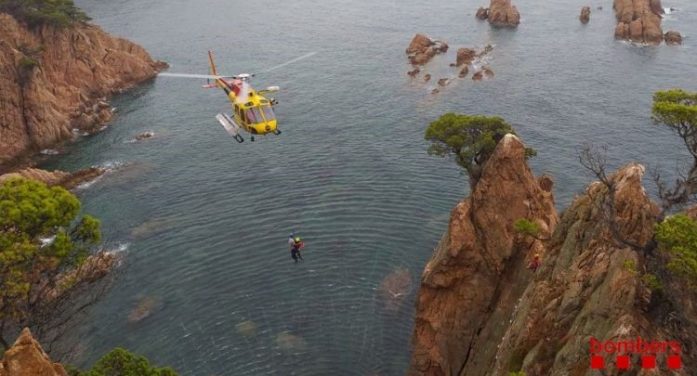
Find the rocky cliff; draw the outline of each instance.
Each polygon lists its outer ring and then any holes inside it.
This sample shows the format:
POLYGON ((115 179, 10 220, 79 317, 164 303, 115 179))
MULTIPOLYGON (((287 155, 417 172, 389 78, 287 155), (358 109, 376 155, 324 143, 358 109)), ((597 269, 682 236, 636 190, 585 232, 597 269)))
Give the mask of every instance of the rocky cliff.
POLYGON ((67 373, 61 364, 53 363, 37 341, 33 337, 28 328, 25 328, 12 347, 5 352, 3 357, 0 361, 0 376, 67 376, 67 373))
POLYGON ((0 13, 0 163, 6 162, 26 153, 31 153, 72 137, 74 129, 88 131, 110 119, 113 111, 107 100, 108 95, 127 89, 156 75, 166 64, 153 60, 143 48, 124 39, 112 37, 97 26, 89 24, 77 24, 71 27, 61 28, 46 26, 29 29, 9 15, 0 13))
POLYGON ((549 375, 616 375, 621 372, 614 354, 601 353, 605 370, 601 373, 590 368, 590 338, 604 340, 632 340, 637 338, 678 341, 683 350, 681 367, 672 371, 667 368, 667 353, 659 353, 656 359, 657 368, 649 373, 639 373, 641 359, 636 353, 628 360, 632 374, 689 375, 696 362, 690 351, 697 346, 697 310, 694 294, 684 284, 665 274, 659 275, 664 287, 657 287, 654 281, 655 264, 662 257, 652 239, 659 209, 647 196, 641 183, 645 168, 631 163, 608 178, 608 184, 595 182, 579 195, 558 221, 552 204, 551 183, 545 178, 536 181, 524 161, 521 142, 509 135, 497 147, 491 162, 486 164, 481 182, 453 211, 448 229, 424 271, 418 296, 410 375, 502 375, 522 371, 528 376, 549 375), (512 224, 517 218, 526 218, 540 225, 541 233, 534 237, 514 234, 512 224), (540 253, 541 265, 535 272, 526 268, 531 252, 540 253))
POLYGON ((512 134, 502 139, 485 165, 481 176, 470 197, 460 202, 452 212, 448 229, 424 271, 417 300, 411 374, 445 375, 470 375, 483 374, 483 365, 493 363, 497 343, 507 329, 504 324, 533 275, 525 266, 535 253, 545 253, 541 240, 519 238, 512 228, 516 220, 527 219, 538 224, 542 233, 548 236, 558 223, 551 192, 552 182, 548 177, 535 178, 526 163, 524 144, 512 134))

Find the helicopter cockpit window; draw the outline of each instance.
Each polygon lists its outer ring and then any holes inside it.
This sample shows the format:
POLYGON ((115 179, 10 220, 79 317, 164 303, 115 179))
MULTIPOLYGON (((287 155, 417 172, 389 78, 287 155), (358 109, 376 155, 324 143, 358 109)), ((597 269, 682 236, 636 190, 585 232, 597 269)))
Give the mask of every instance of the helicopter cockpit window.
POLYGON ((248 119, 249 123, 258 123, 263 122, 263 119, 260 112, 258 108, 254 107, 249 109, 245 111, 248 119))
POLYGON ((275 119, 275 115, 273 111, 271 106, 267 105, 261 107, 263 111, 265 119, 268 121, 271 121, 275 119))

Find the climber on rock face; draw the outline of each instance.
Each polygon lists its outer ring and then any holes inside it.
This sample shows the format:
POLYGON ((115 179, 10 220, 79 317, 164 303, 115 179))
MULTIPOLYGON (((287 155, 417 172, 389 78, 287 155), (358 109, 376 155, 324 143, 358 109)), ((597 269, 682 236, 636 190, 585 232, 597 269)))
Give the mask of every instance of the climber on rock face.
POLYGON ((528 268, 534 272, 539 268, 540 264, 540 258, 539 253, 536 253, 534 256, 533 260, 529 263, 528 268))

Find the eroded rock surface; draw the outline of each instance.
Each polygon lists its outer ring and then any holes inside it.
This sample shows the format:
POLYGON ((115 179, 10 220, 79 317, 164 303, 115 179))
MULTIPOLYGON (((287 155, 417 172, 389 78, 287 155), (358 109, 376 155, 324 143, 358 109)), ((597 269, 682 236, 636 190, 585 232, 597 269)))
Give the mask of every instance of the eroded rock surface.
POLYGON ((438 245, 422 276, 417 302, 415 328, 412 339, 413 351, 410 374, 441 375, 484 375, 488 371, 479 364, 493 364, 496 346, 506 329, 501 323, 506 321, 516 302, 533 276, 525 265, 535 252, 545 254, 542 241, 535 239, 520 239, 513 230, 515 220, 525 218, 538 224, 543 234, 550 235, 558 221, 551 190, 551 179, 535 179, 527 164, 524 145, 518 138, 508 134, 498 144, 494 152, 483 168, 481 177, 470 196, 459 203, 452 212, 448 229, 438 245))

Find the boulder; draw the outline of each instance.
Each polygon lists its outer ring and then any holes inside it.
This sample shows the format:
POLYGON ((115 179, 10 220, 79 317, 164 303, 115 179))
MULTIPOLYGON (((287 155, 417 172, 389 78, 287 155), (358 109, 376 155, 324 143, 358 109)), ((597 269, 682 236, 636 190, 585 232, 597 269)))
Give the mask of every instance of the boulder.
POLYGON ((494 73, 490 68, 486 67, 485 67, 480 70, 474 73, 472 77, 472 80, 479 81, 479 80, 492 78, 494 77, 494 73))
POLYGON ((458 75, 459 78, 464 78, 468 74, 469 70, 468 66, 464 66, 460 71, 458 75))
POLYGON ((439 86, 445 86, 449 83, 449 79, 447 78, 443 78, 439 79, 438 82, 437 82, 439 86))
POLYGON ((480 20, 486 20, 488 17, 489 9, 487 8, 481 7, 477 10, 476 14, 476 18, 477 18, 480 20))
POLYGON ((431 79, 431 74, 428 74, 428 73, 424 75, 424 81, 427 82, 431 79))
POLYGON ((680 33, 676 31, 669 31, 664 34, 665 43, 669 45, 677 45, 682 44, 682 37, 680 33))
POLYGON ((422 34, 416 34, 412 40, 406 51, 411 64, 414 65, 424 65, 435 55, 447 52, 449 47, 447 43, 442 41, 434 40, 422 34))
POLYGON ((581 11, 580 17, 579 18, 581 23, 586 24, 588 23, 590 19, 591 9, 589 6, 584 6, 581 11))
POLYGON ((456 65, 458 67, 463 65, 464 64, 469 65, 477 56, 477 54, 475 50, 468 48, 460 48, 457 50, 456 65))

